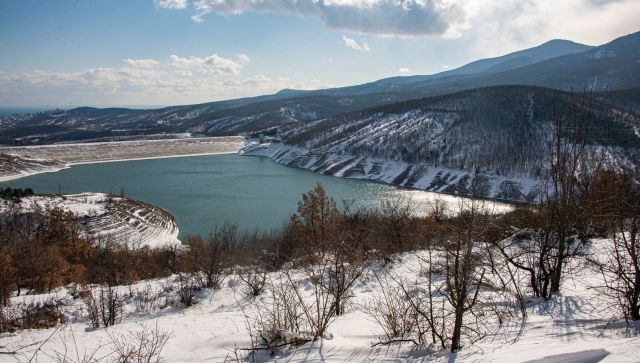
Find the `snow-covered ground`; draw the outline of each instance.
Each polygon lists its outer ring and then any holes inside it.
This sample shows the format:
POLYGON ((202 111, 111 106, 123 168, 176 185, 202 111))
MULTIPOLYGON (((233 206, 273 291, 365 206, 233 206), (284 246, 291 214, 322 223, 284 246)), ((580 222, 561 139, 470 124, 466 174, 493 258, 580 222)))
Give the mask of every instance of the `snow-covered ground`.
MULTIPOLYGON (((581 362, 640 362, 640 337, 634 335, 628 336, 625 326, 607 306, 597 291, 587 287, 598 276, 583 259, 575 264, 582 268, 580 273, 567 278, 563 286, 563 294, 548 301, 535 301, 529 305, 527 321, 516 318, 489 324, 487 335, 472 346, 466 346, 455 355, 444 351, 428 353, 409 343, 372 347, 382 332, 361 307, 381 292, 381 284, 369 272, 359 280, 354 289, 355 297, 347 313, 333 320, 326 338, 271 358, 273 362, 477 362, 533 362, 556 363, 581 362)), ((162 362, 213 362, 234 361, 234 348, 248 347, 250 343, 244 311, 250 315, 253 307, 268 298, 264 296, 256 298, 249 296, 235 276, 230 275, 220 290, 203 289, 197 296, 198 304, 188 308, 180 307, 175 290, 177 282, 177 276, 156 280, 142 281, 134 285, 120 287, 125 298, 123 323, 107 328, 87 329, 87 311, 82 301, 72 299, 64 289, 45 295, 13 297, 13 304, 26 304, 51 298, 63 299, 67 304, 64 308, 71 320, 58 329, 30 330, 0 335, 0 351, 18 351, 14 356, 0 355, 1 361, 26 361, 35 354, 38 362, 48 362, 58 353, 65 352, 74 359, 98 348, 99 356, 109 351, 111 338, 126 335, 139 330, 145 325, 171 333, 171 337, 162 353, 162 362), (155 296, 155 303, 143 304, 147 296, 155 296)), ((412 282, 420 279, 423 251, 397 255, 388 272, 412 282)), ((294 274, 307 287, 303 293, 311 296, 310 285, 302 274, 294 274)), ((281 277, 274 272, 269 279, 276 280, 281 277)))
MULTIPOLYGON (((61 208, 66 211, 71 211, 78 217, 82 231, 89 239, 102 240, 108 239, 126 244, 155 247, 182 244, 178 239, 179 229, 172 215, 160 208, 146 203, 126 198, 120 198, 101 193, 81 193, 61 196, 47 196, 39 195, 21 198, 20 206, 21 212, 30 212, 37 209, 44 210, 51 208, 61 208)), ((0 199, 0 213, 8 208, 12 207, 12 203, 0 199)))
POLYGON ((305 169, 328 175, 347 178, 371 180, 408 188, 423 190, 452 195, 468 195, 475 176, 477 186, 476 195, 487 198, 510 201, 521 201, 534 199, 539 191, 538 183, 533 179, 521 177, 507 177, 495 175, 481 174, 475 175, 466 171, 450 169, 419 164, 412 164, 397 160, 388 160, 369 157, 358 157, 342 153, 309 151, 303 148, 277 143, 259 144, 255 142, 249 142, 239 153, 243 155, 267 157, 279 164, 305 169))
POLYGON ((244 137, 211 137, 207 138, 144 140, 94 143, 63 144, 17 147, 0 147, 0 181, 4 181, 40 173, 56 171, 73 165, 104 162, 188 156, 236 153, 244 144, 244 137), (3 157, 7 159, 5 168, 3 166, 3 157), (34 160, 40 162, 35 164, 34 160))
POLYGON ((0 182, 18 178, 39 173, 50 172, 54 172, 68 167, 62 162, 54 160, 34 158, 27 156, 19 156, 0 153, 0 182))

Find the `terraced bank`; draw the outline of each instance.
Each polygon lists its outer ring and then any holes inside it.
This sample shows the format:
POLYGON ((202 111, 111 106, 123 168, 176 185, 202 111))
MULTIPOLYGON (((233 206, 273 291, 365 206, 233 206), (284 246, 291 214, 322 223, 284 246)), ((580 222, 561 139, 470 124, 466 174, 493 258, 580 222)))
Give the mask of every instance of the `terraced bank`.
MULTIPOLYGON (((95 243, 112 243, 125 244, 132 247, 140 247, 147 246, 152 248, 170 245, 177 245, 181 243, 178 239, 179 229, 173 216, 163 209, 141 201, 108 195, 103 193, 83 193, 78 194, 59 196, 45 196, 41 195, 22 198, 19 206, 24 213, 34 212, 37 208, 44 209, 58 207, 64 210, 73 212, 78 218, 83 234, 95 243)), ((8 201, 0 200, 0 213, 7 210, 10 205, 8 201)))

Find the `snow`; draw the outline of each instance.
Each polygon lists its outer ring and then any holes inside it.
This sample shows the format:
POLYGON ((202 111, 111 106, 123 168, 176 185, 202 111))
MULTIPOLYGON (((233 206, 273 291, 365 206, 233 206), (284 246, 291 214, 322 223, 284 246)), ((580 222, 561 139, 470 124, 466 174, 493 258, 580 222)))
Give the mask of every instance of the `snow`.
POLYGON ((236 153, 244 143, 244 137, 210 137, 208 138, 189 138, 150 140, 143 140, 108 142, 27 146, 21 147, 0 147, 0 155, 7 154, 17 158, 16 162, 12 163, 12 170, 3 170, 0 163, 0 182, 46 172, 54 172, 74 165, 134 160, 138 160, 236 153))
MULTIPOLYGON (((51 196, 39 195, 21 198, 19 208, 24 212, 32 212, 37 209, 44 210, 54 208, 61 208, 65 211, 74 213, 81 221, 81 230, 89 239, 109 238, 121 243, 145 245, 153 248, 171 245, 180 245, 181 243, 178 238, 179 230, 174 218, 167 212, 149 204, 125 198, 110 196, 104 193, 81 193, 61 196, 51 196)), ((0 213, 13 206, 9 203, 0 199, 0 213)))
MULTIPOLYGON (((640 337, 636 335, 627 336, 625 326, 610 309, 606 309, 597 291, 588 288, 586 281, 597 278, 597 273, 581 260, 575 263, 584 267, 580 274, 569 276, 563 285, 563 294, 548 301, 533 300, 529 305, 527 320, 511 319, 500 325, 494 322, 484 338, 454 354, 442 351, 428 353, 408 343, 372 347, 381 331, 363 311, 360 307, 381 291, 381 285, 367 273, 356 283, 354 303, 346 314, 335 319, 326 338, 314 343, 309 343, 291 352, 284 352, 266 361, 279 362, 360 362, 366 361, 395 362, 532 362, 557 363, 582 362, 640 362, 640 337)), ((125 299, 125 317, 122 323, 106 329, 87 329, 86 312, 82 301, 70 299, 63 288, 51 294, 14 297, 13 304, 25 304, 50 298, 64 298, 71 321, 59 329, 27 330, 0 336, 1 350, 13 350, 23 347, 18 358, 32 356, 38 345, 51 335, 51 339, 44 344, 38 358, 38 362, 49 362, 55 353, 64 351, 65 345, 75 357, 73 338, 77 343, 80 351, 90 351, 102 345, 100 352, 108 350, 109 335, 117 336, 141 329, 141 325, 156 326, 172 335, 161 355, 164 362, 222 362, 233 357, 234 347, 247 347, 250 343, 244 311, 250 312, 255 303, 266 300, 266 296, 255 298, 247 295, 235 276, 231 275, 220 290, 204 289, 197 294, 198 304, 188 308, 181 307, 176 302, 176 293, 168 288, 177 284, 177 277, 144 281, 119 288, 125 299), (151 309, 141 309, 140 298, 145 291, 157 295, 157 302, 151 309)), ((391 271, 409 281, 419 278, 422 251, 396 255, 391 271)), ((0 360, 12 361, 13 357, 0 355, 0 360)), ((280 278, 276 272, 268 277, 274 281, 280 278)), ((293 273, 294 278, 305 279, 301 273, 293 273)), ((597 241, 595 248, 607 241, 597 241)))
POLYGON ((609 355, 609 352, 604 349, 592 349, 590 350, 580 351, 572 353, 567 353, 544 357, 540 359, 532 360, 525 362, 528 363, 596 363, 602 361, 605 357, 609 355))
MULTIPOLYGON (((253 142, 249 142, 239 151, 241 155, 266 157, 278 164, 290 166, 309 170, 338 177, 370 180, 412 189, 447 194, 456 194, 446 189, 454 187, 459 180, 466 176, 471 178, 475 175, 466 171, 420 164, 410 164, 403 161, 368 157, 358 157, 344 153, 328 152, 324 153, 311 151, 304 148, 277 143, 260 144, 253 142), (397 179, 411 166, 413 171, 399 181, 397 179), (337 170, 333 169, 343 163, 347 163, 337 170), (360 167, 362 166, 362 172, 352 172, 360 167), (410 177, 416 179, 411 182, 410 177), (374 168, 375 164, 379 168, 374 168), (416 175, 412 175, 415 171, 416 175)), ((487 193, 481 197, 514 201, 521 201, 531 193, 536 192, 539 184, 536 180, 524 177, 507 177, 494 175, 482 174, 489 184, 487 193), (512 198, 501 195, 499 186, 506 182, 511 183, 519 188, 520 198, 512 198)))

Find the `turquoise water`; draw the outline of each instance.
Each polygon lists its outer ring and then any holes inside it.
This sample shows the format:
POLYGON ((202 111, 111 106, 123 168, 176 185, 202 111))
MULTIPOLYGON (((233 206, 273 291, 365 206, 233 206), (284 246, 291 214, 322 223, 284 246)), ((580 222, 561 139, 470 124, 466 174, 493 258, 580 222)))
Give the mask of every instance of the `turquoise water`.
POLYGON ((297 203, 303 193, 311 190, 318 181, 324 185, 330 196, 334 197, 340 207, 342 199, 354 199, 362 206, 376 206, 379 199, 397 192, 397 188, 377 183, 324 176, 308 171, 280 166, 265 158, 229 155, 220 155, 157 159, 78 165, 58 172, 41 174, 1 183, 0 186, 29 187, 38 193, 56 193, 60 190, 65 194, 85 192, 106 192, 119 193, 122 188, 128 197, 152 203, 165 209, 175 216, 181 231, 180 238, 190 234, 207 235, 214 227, 227 221, 237 223, 240 229, 269 229, 280 226, 297 208, 297 203))

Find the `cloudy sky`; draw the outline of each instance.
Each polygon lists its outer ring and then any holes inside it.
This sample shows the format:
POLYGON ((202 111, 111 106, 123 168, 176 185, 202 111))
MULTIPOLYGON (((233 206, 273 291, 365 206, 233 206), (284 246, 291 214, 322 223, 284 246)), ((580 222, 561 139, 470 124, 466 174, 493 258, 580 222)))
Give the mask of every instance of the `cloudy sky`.
POLYGON ((194 103, 272 93, 284 88, 308 89, 357 84, 391 76, 436 73, 480 58, 494 56, 537 45, 556 37, 593 45, 601 44, 620 36, 640 30, 640 1, 632 0, 314 0, 1 0, 0 5, 0 106, 55 106, 164 105, 194 103))

